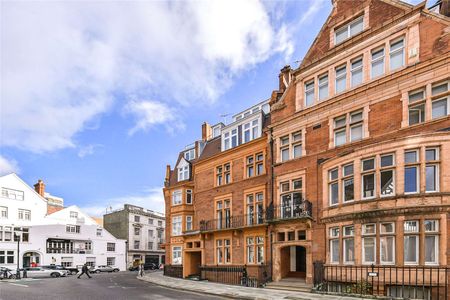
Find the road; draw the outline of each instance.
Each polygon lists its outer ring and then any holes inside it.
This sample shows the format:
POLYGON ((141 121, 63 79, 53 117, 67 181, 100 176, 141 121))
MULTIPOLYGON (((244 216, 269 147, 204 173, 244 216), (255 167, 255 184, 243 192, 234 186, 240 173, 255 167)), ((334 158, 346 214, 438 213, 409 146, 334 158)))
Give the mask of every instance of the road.
POLYGON ((92 279, 88 279, 84 274, 80 280, 75 276, 70 276, 66 278, 49 278, 20 280, 13 282, 0 282, 0 300, 79 300, 83 299, 90 300, 104 299, 111 300, 154 299, 152 300, 167 299, 182 299, 186 300, 203 299, 225 299, 222 298, 180 291, 162 287, 136 279, 137 272, 129 272, 125 272, 106 274, 92 274, 92 279))

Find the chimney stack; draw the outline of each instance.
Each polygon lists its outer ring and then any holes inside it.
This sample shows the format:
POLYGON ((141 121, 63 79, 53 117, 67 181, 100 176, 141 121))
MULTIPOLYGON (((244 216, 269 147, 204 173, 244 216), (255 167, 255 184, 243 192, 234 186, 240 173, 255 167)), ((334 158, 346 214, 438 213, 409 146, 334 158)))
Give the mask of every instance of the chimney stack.
POLYGON ((205 142, 211 138, 212 134, 212 130, 211 125, 206 122, 205 121, 202 125, 202 140, 205 142))
POLYGON ((166 168, 165 183, 166 187, 169 183, 170 177, 171 168, 170 165, 167 165, 166 168))
POLYGON ((45 189, 45 185, 42 179, 39 179, 37 183, 34 186, 36 192, 43 197, 44 197, 45 189))
POLYGON ((288 65, 287 65, 280 70, 279 79, 279 92, 284 92, 288 86, 291 80, 292 76, 292 70, 290 66, 288 65))

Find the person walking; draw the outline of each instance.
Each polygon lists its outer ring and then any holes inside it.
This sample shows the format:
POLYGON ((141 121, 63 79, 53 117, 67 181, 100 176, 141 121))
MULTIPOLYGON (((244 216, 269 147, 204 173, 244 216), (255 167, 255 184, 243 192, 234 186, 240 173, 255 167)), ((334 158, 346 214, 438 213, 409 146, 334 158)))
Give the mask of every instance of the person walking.
POLYGON ((85 263, 82 268, 82 272, 78 277, 79 280, 80 278, 83 274, 85 274, 90 278, 92 277, 89 274, 89 269, 86 263, 85 263))

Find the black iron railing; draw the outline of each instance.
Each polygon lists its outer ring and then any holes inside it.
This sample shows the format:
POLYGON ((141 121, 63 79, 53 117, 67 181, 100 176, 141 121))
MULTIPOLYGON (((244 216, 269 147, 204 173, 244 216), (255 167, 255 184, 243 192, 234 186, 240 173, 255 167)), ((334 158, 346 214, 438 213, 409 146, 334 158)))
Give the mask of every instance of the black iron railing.
POLYGON ((312 217, 312 203, 307 200, 302 200, 300 203, 296 204, 285 205, 275 206, 272 205, 267 208, 266 215, 266 219, 270 221, 285 220, 289 219, 310 218, 312 217))
POLYGON ((246 215, 241 215, 225 217, 219 219, 205 220, 200 221, 199 225, 201 231, 205 231, 222 230, 240 228, 248 226, 254 226, 266 223, 265 222, 265 216, 264 212, 258 214, 246 215))
POLYGON ((164 265, 164 275, 166 276, 178 278, 183 278, 183 265, 164 265))
POLYGON ((247 266, 238 265, 240 266, 222 266, 218 265, 214 266, 200 266, 200 279, 215 282, 233 285, 238 285, 252 287, 261 287, 270 280, 270 264, 265 265, 247 266))
POLYGON ((450 291, 449 283, 450 267, 414 266, 383 266, 325 265, 320 262, 314 262, 314 287, 316 291, 328 293, 333 293, 367 295, 390 298, 411 299, 450 299, 449 293, 450 291))

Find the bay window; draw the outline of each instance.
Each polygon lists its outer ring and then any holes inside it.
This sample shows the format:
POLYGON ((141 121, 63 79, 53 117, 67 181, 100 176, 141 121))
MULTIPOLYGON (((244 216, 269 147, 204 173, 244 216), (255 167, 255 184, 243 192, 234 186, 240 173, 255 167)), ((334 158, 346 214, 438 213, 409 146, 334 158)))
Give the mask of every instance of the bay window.
POLYGON ((182 204, 182 191, 180 190, 176 190, 172 192, 172 205, 178 205, 182 204))

